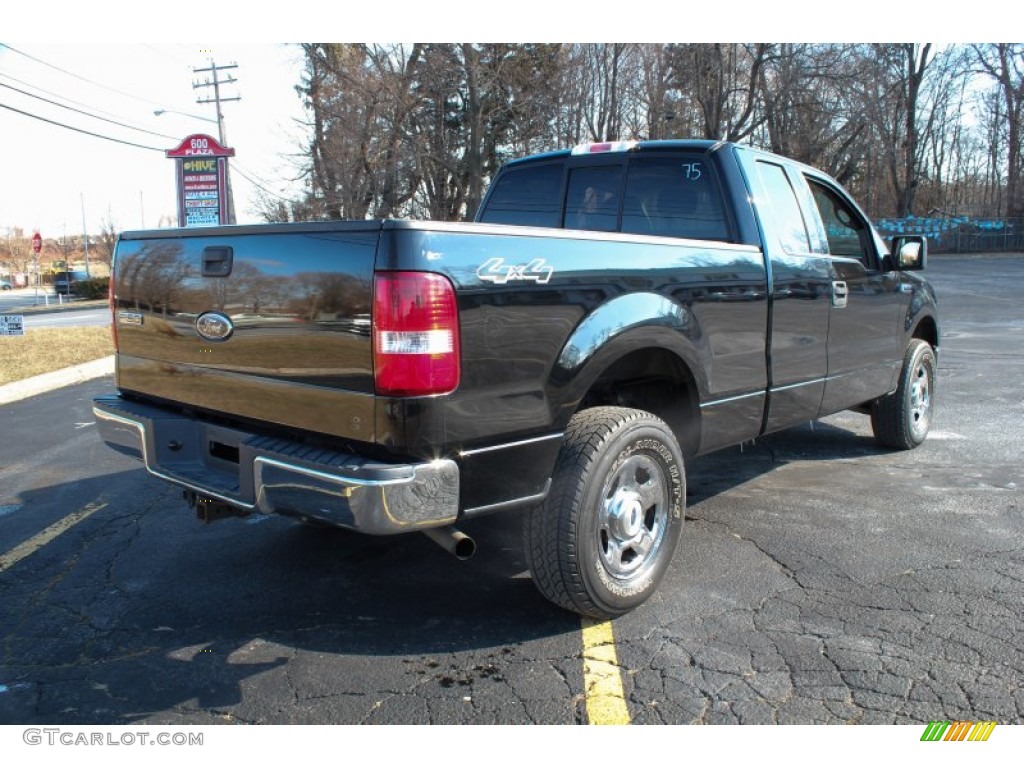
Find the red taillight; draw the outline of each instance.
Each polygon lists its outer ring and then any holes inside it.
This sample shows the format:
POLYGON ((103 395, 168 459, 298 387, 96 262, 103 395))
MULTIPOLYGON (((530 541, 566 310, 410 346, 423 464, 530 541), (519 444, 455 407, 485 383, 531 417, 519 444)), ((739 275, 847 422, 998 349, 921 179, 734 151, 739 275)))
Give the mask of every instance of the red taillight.
POLYGON ((111 273, 108 279, 108 303, 111 315, 111 331, 112 341, 116 352, 118 344, 117 325, 117 321, 115 305, 115 298, 114 287, 115 283, 113 274, 111 273))
POLYGON ((458 317, 454 287, 448 279, 437 273, 403 272, 380 272, 375 275, 373 317, 374 370, 376 392, 381 395, 409 397, 447 393, 457 388, 460 377, 460 347, 458 317))

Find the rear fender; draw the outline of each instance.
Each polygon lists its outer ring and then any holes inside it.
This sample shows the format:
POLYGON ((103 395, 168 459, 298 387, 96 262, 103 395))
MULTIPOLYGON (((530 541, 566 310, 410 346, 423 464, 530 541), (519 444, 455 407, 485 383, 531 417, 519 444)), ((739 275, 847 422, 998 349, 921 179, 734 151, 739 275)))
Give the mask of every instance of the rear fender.
POLYGON ((557 428, 564 428, 588 392, 605 370, 627 354, 648 347, 665 350, 679 357, 694 377, 699 396, 703 398, 708 389, 702 366, 697 362, 702 358, 697 342, 702 336, 697 317, 685 307, 659 294, 644 292, 620 296, 598 307, 577 326, 563 347, 551 373, 548 384, 548 402, 559 404, 559 410, 551 415, 557 428))

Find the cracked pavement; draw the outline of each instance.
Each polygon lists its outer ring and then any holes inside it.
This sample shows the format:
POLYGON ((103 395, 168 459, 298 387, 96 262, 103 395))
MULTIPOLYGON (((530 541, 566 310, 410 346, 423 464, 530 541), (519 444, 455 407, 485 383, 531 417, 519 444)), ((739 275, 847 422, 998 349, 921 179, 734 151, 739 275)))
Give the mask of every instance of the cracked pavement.
POLYGON ((685 585, 662 596, 644 628, 632 616, 615 625, 635 723, 908 723, 961 719, 1021 723, 1024 706, 1024 504, 1024 439, 1017 416, 1024 415, 1019 383, 1024 373, 1024 314, 1005 286, 1024 277, 1021 260, 934 260, 928 275, 939 291, 944 337, 940 355, 936 430, 921 449, 905 453, 881 451, 874 446, 866 417, 846 413, 699 460, 691 472, 687 532, 668 581, 685 585))
MULTIPOLYGON (((580 621, 543 601, 525 573, 517 515, 491 517, 465 526, 480 546, 475 560, 460 564, 422 536, 376 539, 302 526, 286 519, 256 517, 201 525, 188 512, 176 491, 145 476, 137 464, 103 447, 89 427, 91 398, 113 387, 108 378, 0 408, 0 555, 90 502, 108 505, 0 574, 0 724, 403 723, 586 723, 580 621)), ((629 715, 635 723, 921 723, 942 718, 1020 723, 1024 712, 1024 504, 1024 434, 1018 426, 1024 413, 1024 312, 1011 288, 1024 281, 1024 259, 933 259, 927 274, 938 289, 943 328, 934 431, 924 447, 904 453, 878 449, 866 417, 847 413, 701 458, 690 468, 687 519, 679 552, 659 593, 641 609, 613 622, 629 715)))

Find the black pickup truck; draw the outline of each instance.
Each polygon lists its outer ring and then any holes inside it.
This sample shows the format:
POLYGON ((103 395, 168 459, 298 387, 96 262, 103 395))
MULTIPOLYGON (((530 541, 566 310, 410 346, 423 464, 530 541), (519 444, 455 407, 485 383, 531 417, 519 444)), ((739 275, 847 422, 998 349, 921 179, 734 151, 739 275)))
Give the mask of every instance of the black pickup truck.
POLYGON ((112 447, 142 459, 149 473, 181 487, 202 519, 272 512, 376 535, 421 531, 464 558, 475 544, 454 526, 465 519, 505 510, 525 510, 525 553, 536 585, 547 598, 569 610, 605 619, 632 610, 655 591, 676 548, 684 518, 685 465, 692 457, 848 408, 866 413, 881 444, 906 450, 923 442, 931 424, 939 334, 934 291, 914 272, 926 266, 926 242, 918 236, 883 243, 863 213, 835 181, 808 166, 729 142, 654 141, 593 144, 510 162, 496 175, 474 223, 339 221, 124 233, 117 244, 111 294, 117 349, 117 394, 94 401, 100 435, 112 447))

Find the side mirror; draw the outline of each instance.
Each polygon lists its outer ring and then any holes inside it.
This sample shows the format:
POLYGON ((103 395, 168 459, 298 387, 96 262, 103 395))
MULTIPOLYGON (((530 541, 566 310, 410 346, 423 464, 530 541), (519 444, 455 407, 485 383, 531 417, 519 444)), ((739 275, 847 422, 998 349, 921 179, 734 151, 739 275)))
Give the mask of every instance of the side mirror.
POLYGON ((902 271, 921 270, 925 268, 927 260, 927 238, 920 235, 908 235, 893 237, 891 250, 897 269, 902 271))

